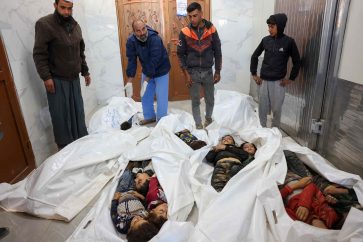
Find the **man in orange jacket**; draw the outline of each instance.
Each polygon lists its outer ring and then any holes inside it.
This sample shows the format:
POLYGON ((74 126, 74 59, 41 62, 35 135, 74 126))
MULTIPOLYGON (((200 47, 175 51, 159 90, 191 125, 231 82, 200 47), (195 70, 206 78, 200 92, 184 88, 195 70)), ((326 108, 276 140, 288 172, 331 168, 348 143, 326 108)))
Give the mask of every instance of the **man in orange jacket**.
POLYGON ((192 102, 192 111, 197 130, 203 128, 200 112, 200 88, 203 87, 206 106, 206 113, 204 126, 208 126, 212 121, 212 115, 214 104, 214 85, 220 81, 220 73, 222 65, 222 60, 221 43, 216 29, 212 23, 202 18, 202 11, 200 3, 192 2, 187 8, 188 17, 190 21, 190 25, 182 29, 179 36, 179 44, 177 48, 177 52, 181 67, 185 76, 186 87, 188 87, 192 102), (215 71, 213 76, 212 66, 215 64, 215 71))

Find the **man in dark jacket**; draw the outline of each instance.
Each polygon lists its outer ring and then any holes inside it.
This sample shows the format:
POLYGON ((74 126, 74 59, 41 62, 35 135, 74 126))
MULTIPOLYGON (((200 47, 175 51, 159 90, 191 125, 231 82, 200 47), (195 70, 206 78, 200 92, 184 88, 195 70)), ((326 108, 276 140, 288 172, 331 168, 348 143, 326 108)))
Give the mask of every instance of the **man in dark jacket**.
POLYGON ((185 76, 186 85, 189 89, 189 91, 192 101, 192 111, 197 130, 203 128, 200 112, 200 88, 203 87, 206 106, 206 113, 204 126, 208 126, 212 121, 212 114, 214 106, 214 84, 220 81, 220 73, 222 65, 222 60, 221 43, 216 29, 212 23, 202 18, 202 11, 200 3, 192 2, 187 8, 188 16, 190 21, 190 25, 182 29, 179 36, 179 44, 177 48, 177 52, 181 67, 185 76), (215 71, 214 76, 212 68, 215 60, 215 71))
POLYGON ((285 95, 285 86, 289 84, 297 77, 300 66, 300 56, 294 39, 288 36, 283 33, 287 20, 287 16, 282 13, 280 14, 271 15, 267 20, 269 36, 264 37, 254 52, 251 58, 250 70, 253 78, 260 87, 259 112, 260 121, 262 126, 266 128, 267 115, 271 109, 273 114, 272 127, 280 127, 281 111, 285 95), (265 52, 259 77, 257 74, 258 58, 264 50, 265 52), (287 63, 290 56, 291 57, 293 65, 289 78, 285 79, 287 71, 287 63))
POLYGON ((85 117, 79 77, 80 72, 85 79, 86 86, 90 85, 91 80, 84 54, 85 48, 85 44, 82 37, 81 29, 77 22, 72 18, 73 0, 56 0, 54 4, 55 12, 39 19, 36 23, 35 30, 35 40, 33 52, 33 57, 39 76, 44 82, 47 93, 49 108, 52 120, 55 141, 60 149, 77 139, 88 134, 85 122, 85 117))
POLYGON ((128 39, 126 45, 126 54, 128 59, 128 63, 126 73, 128 77, 128 82, 132 82, 135 76, 137 67, 137 58, 139 58, 142 68, 141 93, 144 119, 139 122, 142 125, 150 123, 160 120, 163 116, 167 115, 168 103, 168 88, 170 64, 168 55, 161 38, 159 37, 158 32, 152 29, 141 20, 137 20, 132 23, 133 33, 128 39), (157 104, 157 110, 155 115, 154 105, 153 107, 155 93, 156 94, 157 104))

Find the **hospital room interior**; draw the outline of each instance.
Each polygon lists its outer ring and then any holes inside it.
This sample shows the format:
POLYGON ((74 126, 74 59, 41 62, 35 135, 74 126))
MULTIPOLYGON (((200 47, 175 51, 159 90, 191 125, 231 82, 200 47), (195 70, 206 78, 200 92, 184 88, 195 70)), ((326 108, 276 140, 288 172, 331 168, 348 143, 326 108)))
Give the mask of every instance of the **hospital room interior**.
POLYGON ((363 242, 363 58, 361 46, 363 35, 359 20, 363 14, 363 0, 67 0, 9 1, 1 0, 0 39, 0 242, 109 242, 113 241, 192 242, 314 242, 363 242))

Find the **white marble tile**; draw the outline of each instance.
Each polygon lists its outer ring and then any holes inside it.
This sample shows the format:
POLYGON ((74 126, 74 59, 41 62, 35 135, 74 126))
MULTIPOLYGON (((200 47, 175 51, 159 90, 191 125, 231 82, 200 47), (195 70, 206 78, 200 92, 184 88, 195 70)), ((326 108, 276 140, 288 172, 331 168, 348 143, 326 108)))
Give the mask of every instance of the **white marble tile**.
POLYGON ((87 48, 89 55, 88 61, 94 81, 98 104, 104 104, 106 100, 113 96, 124 96, 123 91, 123 81, 118 33, 118 27, 115 3, 114 1, 105 1, 85 0, 81 2, 83 11, 85 12, 84 18, 82 19, 85 31, 83 31, 88 47, 87 48))
POLYGON ((228 0, 218 1, 216 0, 212 2, 212 22, 216 27, 220 37, 222 45, 223 65, 222 63, 221 82, 215 87, 219 89, 236 90, 246 94, 249 94, 249 78, 250 74, 249 69, 250 61, 250 57, 252 53, 252 40, 253 1, 251 0, 228 0))

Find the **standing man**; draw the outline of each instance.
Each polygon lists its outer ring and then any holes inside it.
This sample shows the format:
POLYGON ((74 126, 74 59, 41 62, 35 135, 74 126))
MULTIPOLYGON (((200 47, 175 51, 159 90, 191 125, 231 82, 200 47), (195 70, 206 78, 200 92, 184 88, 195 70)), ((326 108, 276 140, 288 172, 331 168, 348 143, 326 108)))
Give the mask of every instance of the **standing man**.
POLYGON ((85 122, 85 117, 79 77, 80 72, 85 79, 86 86, 90 86, 91 80, 84 54, 85 46, 80 27, 76 21, 72 18, 73 0, 55 0, 54 6, 55 10, 54 13, 41 18, 36 22, 35 31, 35 40, 33 52, 33 58, 39 75, 44 82, 47 94, 49 109, 51 115, 55 140, 59 149, 79 138, 88 134, 85 122))
POLYGON ((167 115, 168 105, 168 89, 170 64, 168 55, 161 38, 159 37, 158 32, 152 29, 141 20, 137 20, 132 23, 133 33, 128 39, 126 45, 126 54, 128 59, 128 63, 126 73, 128 77, 128 82, 132 82, 135 76, 137 67, 137 58, 139 58, 142 67, 141 94, 144 119, 140 121, 140 126, 158 121, 163 117, 167 115), (154 108, 154 98, 156 92, 157 106, 156 114, 154 108))
POLYGON ((222 65, 222 60, 221 43, 216 29, 212 23, 202 18, 203 15, 200 3, 192 2, 187 8, 188 17, 190 22, 189 26, 182 29, 179 36, 179 44, 177 48, 177 52, 181 67, 185 77, 186 86, 188 87, 192 102, 192 111, 197 130, 198 129, 203 129, 202 121, 200 111, 200 88, 203 87, 206 106, 206 113, 204 127, 208 126, 212 121, 212 116, 214 104, 214 85, 220 81, 220 73, 222 65), (215 71, 214 76, 212 68, 215 60, 215 71))
POLYGON ((267 115, 271 109, 273 114, 272 127, 280 127, 280 123, 282 107, 285 95, 285 87, 293 81, 294 81, 298 74, 300 66, 300 55, 294 39, 288 36, 283 33, 287 20, 287 16, 283 13, 272 15, 267 20, 269 36, 264 37, 254 52, 251 58, 250 71, 254 80, 260 87, 259 110, 259 116, 262 127, 266 127, 267 115), (258 58, 264 50, 265 52, 259 77, 257 74, 258 58), (287 63, 290 56, 292 59, 293 66, 288 79, 285 78, 287 71, 287 63))

